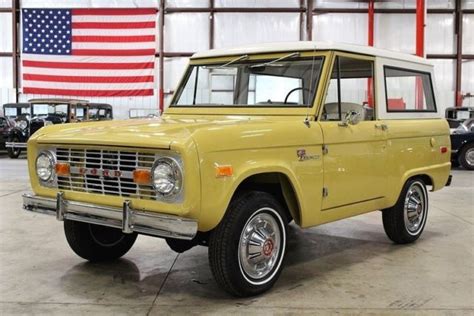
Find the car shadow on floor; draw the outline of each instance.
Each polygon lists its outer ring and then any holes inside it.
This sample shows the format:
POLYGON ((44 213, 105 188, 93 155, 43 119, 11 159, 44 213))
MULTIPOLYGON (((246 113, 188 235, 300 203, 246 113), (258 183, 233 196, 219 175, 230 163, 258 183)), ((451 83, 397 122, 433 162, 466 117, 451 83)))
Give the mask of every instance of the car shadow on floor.
POLYGON ((138 267, 134 262, 125 258, 122 258, 114 261, 93 263, 85 261, 74 266, 63 275, 60 280, 62 291, 71 296, 94 301, 98 300, 102 302, 113 301, 118 299, 139 301, 141 298, 154 297, 159 290, 168 272, 168 269, 157 269, 152 271, 145 277, 142 276, 138 267))
MULTIPOLYGON (((207 257, 207 249, 203 247, 197 247, 180 255, 176 265, 169 274, 167 269, 159 268, 142 275, 136 264, 132 260, 123 259, 106 263, 93 263, 83 262, 71 268, 61 279, 62 287, 70 295, 91 299, 95 299, 105 287, 118 298, 129 299, 153 295, 159 292, 166 277, 166 283, 163 287, 163 294, 170 299, 176 295, 217 300, 228 300, 232 298, 220 289, 215 282, 209 267, 207 257)), ((284 270, 273 291, 287 291, 301 286, 301 282, 318 282, 318 279, 323 279, 328 272, 338 269, 346 270, 352 265, 371 260, 375 257, 382 257, 382 260, 390 261, 396 252, 407 246, 392 244, 385 236, 382 230, 376 232, 368 230, 363 239, 357 238, 332 235, 327 233, 327 229, 320 229, 316 228, 303 230, 294 225, 290 225, 289 229, 288 244, 284 270)), ((435 237, 437 233, 426 231, 423 237, 425 239, 435 237)), ((370 223, 365 227, 360 227, 359 233, 365 228, 370 229, 370 223)))

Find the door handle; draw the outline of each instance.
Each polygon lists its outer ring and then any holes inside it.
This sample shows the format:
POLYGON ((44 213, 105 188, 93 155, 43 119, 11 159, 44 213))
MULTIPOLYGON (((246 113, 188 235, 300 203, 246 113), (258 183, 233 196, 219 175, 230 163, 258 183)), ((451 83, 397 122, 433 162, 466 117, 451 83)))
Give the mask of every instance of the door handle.
POLYGON ((384 131, 388 130, 388 126, 386 124, 382 123, 380 124, 375 124, 375 128, 380 129, 383 131, 384 131))

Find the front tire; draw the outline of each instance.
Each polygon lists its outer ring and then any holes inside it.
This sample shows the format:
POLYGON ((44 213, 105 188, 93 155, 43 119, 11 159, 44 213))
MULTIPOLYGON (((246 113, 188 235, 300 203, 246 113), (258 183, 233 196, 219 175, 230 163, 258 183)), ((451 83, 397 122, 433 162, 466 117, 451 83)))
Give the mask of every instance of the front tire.
POLYGON ((241 297, 257 295, 270 289, 277 280, 282 270, 282 264, 286 250, 287 228, 288 221, 285 209, 273 196, 265 192, 250 191, 241 193, 233 199, 222 221, 210 235, 209 246, 209 261, 212 272, 217 283, 230 294, 241 297))
POLYGON ((102 261, 109 261, 117 259, 126 254, 132 247, 137 237, 137 233, 128 234, 124 234, 121 230, 114 228, 74 221, 66 220, 64 222, 64 231, 69 245, 77 255, 89 261, 95 262, 102 261))
POLYGON ((383 210, 382 214, 384 229, 389 239, 398 244, 404 244, 416 241, 421 235, 424 229, 426 223, 428 212, 428 195, 425 183, 421 179, 415 178, 407 181, 404 186, 397 202, 393 207, 383 210))
POLYGON ((470 143, 472 144, 468 144, 463 147, 459 154, 459 163, 464 169, 469 170, 474 170, 474 143, 470 143))
MULTIPOLYGON (((8 155, 11 159, 15 159, 19 157, 21 153, 21 148, 14 148, 8 147, 7 150, 8 155)), ((10 139, 10 142, 14 142, 17 143, 20 141, 18 137, 16 136, 15 136, 10 139)))

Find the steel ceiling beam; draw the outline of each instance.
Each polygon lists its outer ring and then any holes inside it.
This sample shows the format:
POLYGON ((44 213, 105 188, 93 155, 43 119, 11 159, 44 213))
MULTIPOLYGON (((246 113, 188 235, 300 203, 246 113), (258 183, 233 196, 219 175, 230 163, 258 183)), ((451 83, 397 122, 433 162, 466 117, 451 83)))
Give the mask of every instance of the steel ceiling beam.
POLYGON ((461 0, 456 0, 455 5, 456 12, 455 19, 456 48, 456 66, 455 89, 455 106, 458 107, 462 106, 463 101, 462 90, 461 92, 462 86, 462 63, 463 41, 463 12, 461 9, 461 0))

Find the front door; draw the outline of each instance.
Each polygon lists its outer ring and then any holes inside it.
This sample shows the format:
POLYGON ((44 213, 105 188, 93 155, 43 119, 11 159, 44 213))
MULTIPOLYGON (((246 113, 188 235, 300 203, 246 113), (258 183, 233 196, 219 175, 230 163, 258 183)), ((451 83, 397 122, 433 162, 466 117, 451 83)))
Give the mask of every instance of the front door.
POLYGON ((341 54, 334 58, 332 73, 327 92, 319 117, 319 121, 323 132, 325 152, 323 156, 324 181, 322 212, 330 218, 336 213, 342 212, 340 217, 351 216, 343 213, 350 208, 353 215, 371 210, 374 206, 381 203, 386 191, 386 138, 385 125, 381 122, 377 121, 375 115, 374 76, 374 60, 370 57, 345 54, 341 54))

